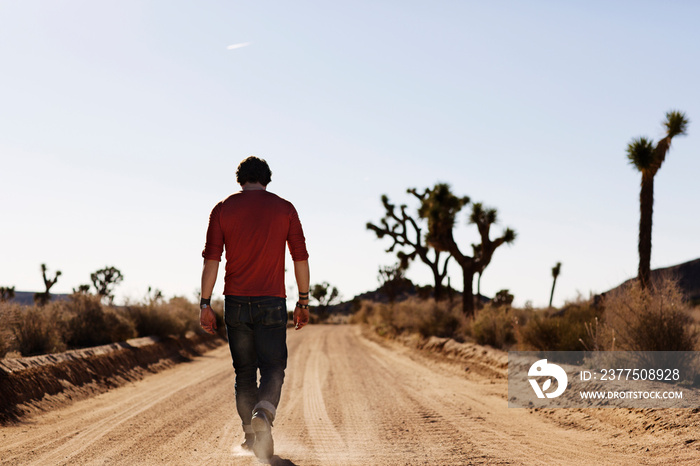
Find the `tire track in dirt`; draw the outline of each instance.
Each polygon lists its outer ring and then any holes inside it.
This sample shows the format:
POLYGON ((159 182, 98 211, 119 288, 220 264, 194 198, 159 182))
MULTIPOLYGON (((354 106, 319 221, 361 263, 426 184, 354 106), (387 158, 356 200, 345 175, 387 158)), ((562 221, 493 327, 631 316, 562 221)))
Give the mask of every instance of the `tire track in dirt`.
MULTIPOLYGON (((418 393, 425 389, 422 375, 413 371, 403 373, 397 370, 396 362, 387 363, 376 353, 383 348, 365 344, 357 332, 354 336, 355 353, 364 355, 363 367, 358 376, 369 382, 364 388, 369 395, 366 399, 368 410, 374 414, 372 421, 376 428, 376 442, 384 446, 380 459, 395 464, 439 464, 443 465, 460 464, 482 464, 475 459, 483 455, 476 444, 470 441, 469 437, 461 435, 434 410, 430 410, 418 393)), ((500 464, 492 462, 488 464, 500 464)))
POLYGON ((313 340, 304 373, 304 418, 318 464, 336 464, 339 459, 339 455, 344 455, 348 448, 336 429, 327 412, 324 400, 323 387, 328 378, 331 364, 327 356, 327 339, 325 335, 313 340))
POLYGON ((333 400, 329 414, 345 443, 347 449, 344 453, 345 462, 353 464, 373 464, 377 461, 372 452, 380 436, 378 426, 373 412, 367 408, 365 397, 372 396, 367 394, 368 385, 366 379, 358 376, 365 364, 365 358, 356 352, 352 335, 335 328, 325 333, 327 344, 335 346, 337 351, 345 357, 330 357, 331 367, 329 382, 324 390, 326 398, 333 400))

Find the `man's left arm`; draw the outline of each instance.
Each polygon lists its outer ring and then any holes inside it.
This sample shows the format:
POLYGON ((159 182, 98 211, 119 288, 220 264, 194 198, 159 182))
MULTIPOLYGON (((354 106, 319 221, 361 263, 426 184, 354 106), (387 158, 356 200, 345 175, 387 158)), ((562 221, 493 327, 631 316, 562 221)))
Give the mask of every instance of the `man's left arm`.
POLYGON ((295 329, 299 330, 309 323, 309 311, 308 307, 309 301, 310 276, 308 260, 294 261, 294 271, 299 293, 299 298, 293 314, 295 329))

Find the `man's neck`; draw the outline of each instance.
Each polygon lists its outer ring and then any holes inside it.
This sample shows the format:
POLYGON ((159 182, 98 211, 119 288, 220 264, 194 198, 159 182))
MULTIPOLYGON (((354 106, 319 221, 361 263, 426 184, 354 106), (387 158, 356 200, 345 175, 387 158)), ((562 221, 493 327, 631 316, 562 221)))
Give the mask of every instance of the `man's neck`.
POLYGON ((266 190, 265 186, 258 182, 253 183, 249 182, 247 182, 241 186, 243 191, 262 190, 266 190))

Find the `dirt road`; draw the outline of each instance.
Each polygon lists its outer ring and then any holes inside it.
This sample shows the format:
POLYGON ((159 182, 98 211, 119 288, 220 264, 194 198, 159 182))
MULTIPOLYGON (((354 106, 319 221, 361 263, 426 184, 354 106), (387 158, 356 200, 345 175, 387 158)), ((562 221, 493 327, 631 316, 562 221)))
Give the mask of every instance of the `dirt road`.
MULTIPOLYGON (((588 430, 521 409, 507 409, 505 381, 490 381, 466 376, 462 367, 437 362, 399 344, 383 344, 365 338, 356 326, 310 326, 299 332, 289 331, 290 357, 279 414, 273 430, 276 447, 272 464, 300 465, 503 464, 652 464, 700 461, 697 450, 688 449, 675 454, 667 449, 652 456, 622 428, 607 427, 588 430)), ((44 465, 63 464, 173 464, 177 465, 258 464, 256 458, 240 450, 242 435, 233 400, 233 371, 226 345, 188 363, 59 410, 32 417, 21 425, 0 428, 0 464, 44 465)))

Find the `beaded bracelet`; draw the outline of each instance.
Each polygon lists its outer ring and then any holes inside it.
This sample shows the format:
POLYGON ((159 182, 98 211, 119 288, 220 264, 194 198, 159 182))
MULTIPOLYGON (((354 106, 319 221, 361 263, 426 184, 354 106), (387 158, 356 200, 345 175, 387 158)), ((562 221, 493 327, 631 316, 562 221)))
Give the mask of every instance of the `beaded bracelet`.
POLYGON ((296 303, 296 307, 303 309, 309 309, 309 305, 307 304, 302 304, 298 302, 296 303))

